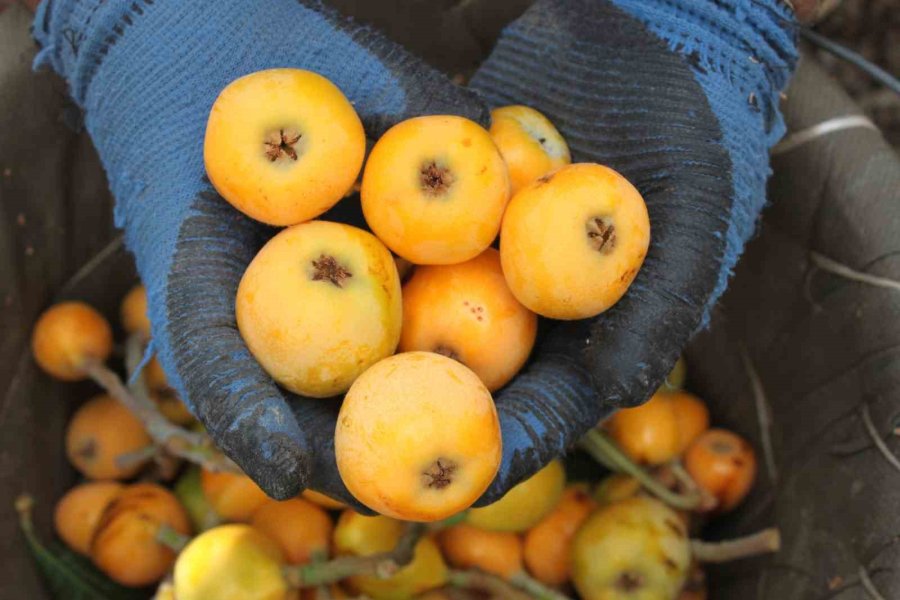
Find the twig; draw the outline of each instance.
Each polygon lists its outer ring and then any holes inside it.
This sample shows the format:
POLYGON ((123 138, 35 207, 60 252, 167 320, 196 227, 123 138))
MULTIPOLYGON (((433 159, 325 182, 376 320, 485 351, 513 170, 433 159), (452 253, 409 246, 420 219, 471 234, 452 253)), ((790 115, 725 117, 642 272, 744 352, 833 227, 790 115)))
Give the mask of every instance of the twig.
POLYGON ((868 284, 877 287, 885 288, 900 291, 900 282, 887 278, 876 276, 855 270, 845 265, 823 255, 815 252, 811 252, 810 257, 812 261, 818 268, 842 277, 855 281, 868 284))
MULTIPOLYGON (((155 443, 169 453, 202 466, 208 470, 243 473, 238 467, 213 447, 206 436, 182 428, 171 423, 160 413, 142 388, 142 380, 135 384, 134 393, 126 388, 119 376, 99 361, 87 365, 86 369, 89 376, 133 413, 140 420, 155 443)), ((127 355, 129 364, 133 351, 133 342, 138 342, 136 338, 131 338, 127 346, 127 355)))
POLYGON ((896 470, 900 471, 900 460, 889 449, 879 433, 872 420, 867 402, 863 402, 861 409, 861 414, 863 423, 874 444, 880 452, 885 458, 896 470))
POLYGON ((630 475, 636 479, 646 489, 661 500, 673 507, 686 510, 696 510, 704 503, 699 493, 693 493, 681 494, 671 491, 659 482, 622 452, 612 440, 604 433, 596 429, 592 429, 585 434, 578 443, 578 446, 587 452, 594 458, 604 464, 609 464, 612 470, 630 475))
POLYGON ((117 468, 124 470, 128 470, 139 465, 142 465, 148 461, 157 457, 159 453, 159 446, 152 444, 139 449, 117 456, 115 460, 117 468))
POLYGON ((422 523, 410 523, 395 547, 391 552, 365 556, 344 556, 325 562, 285 567, 283 573, 290 586, 297 588, 315 587, 339 581, 347 577, 359 575, 368 575, 383 579, 389 578, 412 560, 415 547, 426 528, 422 523))
POLYGON ((182 534, 166 524, 160 524, 157 530, 155 537, 156 541, 170 549, 175 553, 179 553, 190 542, 191 538, 182 534))
POLYGON ((532 600, 532 596, 516 588, 502 578, 475 570, 449 570, 448 575, 448 581, 451 586, 469 590, 480 590, 489 593, 492 597, 501 598, 505 600, 532 600))
POLYGON ((570 600, 567 596, 553 589, 546 586, 537 580, 531 577, 524 572, 520 572, 510 577, 510 583, 524 591, 532 597, 538 600, 570 600))
POLYGON ((30 531, 33 529, 32 515, 34 503, 34 498, 27 494, 23 494, 15 499, 14 506, 19 516, 21 525, 23 530, 30 531))
POLYGON ((701 499, 698 508, 701 511, 711 511, 717 506, 718 502, 717 498, 704 489, 700 487, 683 466, 680 460, 676 459, 669 464, 669 468, 681 487, 691 493, 699 495, 701 499))
POLYGON ((886 600, 884 596, 879 591, 874 584, 864 566, 861 565, 858 571, 861 584, 869 596, 874 600, 886 600))
POLYGON ((741 358, 751 383, 760 432, 760 442, 771 483, 776 483, 778 478, 778 470, 774 455, 773 446, 771 437, 772 417, 769 404, 760 378, 753 364, 745 347, 741 343, 740 350, 741 358))
POLYGON ((769 528, 748 536, 720 542, 705 542, 701 540, 692 539, 690 543, 693 557, 700 562, 711 563, 722 563, 763 554, 777 552, 781 546, 781 537, 778 528, 769 528))

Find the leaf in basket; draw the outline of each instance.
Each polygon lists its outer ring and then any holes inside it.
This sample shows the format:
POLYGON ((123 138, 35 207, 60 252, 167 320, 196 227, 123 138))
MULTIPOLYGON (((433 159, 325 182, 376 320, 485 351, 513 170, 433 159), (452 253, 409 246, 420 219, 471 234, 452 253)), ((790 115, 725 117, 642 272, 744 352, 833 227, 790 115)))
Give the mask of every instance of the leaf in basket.
POLYGON ((35 533, 31 517, 32 499, 23 496, 15 504, 20 517, 20 525, 33 558, 50 589, 54 598, 61 600, 139 600, 146 597, 146 593, 117 585, 102 574, 85 559, 59 544, 44 545, 35 533))

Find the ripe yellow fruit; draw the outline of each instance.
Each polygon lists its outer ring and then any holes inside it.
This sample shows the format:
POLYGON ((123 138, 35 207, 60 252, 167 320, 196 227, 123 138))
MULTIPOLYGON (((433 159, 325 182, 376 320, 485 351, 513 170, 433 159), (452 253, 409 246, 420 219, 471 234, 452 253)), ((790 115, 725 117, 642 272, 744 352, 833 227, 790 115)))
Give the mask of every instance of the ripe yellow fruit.
POLYGON ((365 219, 373 231, 395 253, 416 264, 451 264, 469 260, 484 251, 496 237, 509 195, 509 182, 506 165, 487 131, 474 122, 458 116, 425 116, 407 120, 392 127, 374 146, 365 167, 361 189, 361 198, 365 219))
POLYGON ((547 585, 562 585, 570 578, 572 541, 580 526, 596 507, 596 504, 583 486, 575 485, 567 488, 557 506, 537 524, 526 532, 524 539, 524 560, 529 572, 536 578, 547 585))
POLYGON ((143 468, 144 462, 135 462, 129 466, 120 466, 118 460, 120 456, 138 451, 151 444, 151 439, 141 422, 122 404, 110 396, 103 394, 86 401, 75 413, 67 426, 65 442, 67 456, 72 465, 87 478, 100 480, 111 479, 127 479, 137 474, 143 468))
POLYGON ((523 571, 523 542, 519 535, 513 533, 485 530, 464 523, 449 528, 440 533, 439 542, 446 558, 455 568, 466 569, 474 568, 508 579, 523 571))
POLYGON ((517 193, 521 188, 548 173, 571 162, 569 149, 564 139, 554 125, 540 112, 527 106, 515 105, 495 109, 491 112, 492 122, 490 129, 490 135, 499 149, 509 169, 512 195, 517 193))
POLYGON ((194 538, 180 554, 174 568, 175 595, 178 600, 286 600, 289 585, 281 573, 282 557, 277 545, 265 536, 247 525, 232 524, 215 527, 194 538))
POLYGON ((433 521, 449 517, 467 508, 485 491, 499 468, 501 449, 499 422, 491 395, 475 374, 462 364, 444 356, 425 352, 407 352, 382 360, 360 376, 346 395, 338 417, 335 435, 335 450, 338 469, 347 488, 359 501, 379 513, 404 520, 433 521))
POLYGON ((270 500, 254 481, 245 475, 225 472, 213 472, 203 469, 201 473, 200 480, 203 493, 215 513, 224 520, 246 522, 250 520, 256 511, 270 500))
POLYGON ((645 497, 633 497, 599 509, 583 525, 575 537, 573 549, 573 581, 583 600, 669 600, 675 598, 685 581, 691 560, 690 547, 684 524, 675 512, 657 500, 645 497))
POLYGON ((647 253, 650 241, 650 224, 646 206, 639 192, 621 175, 609 168, 595 164, 572 164, 542 177, 518 192, 510 202, 503 220, 500 249, 503 271, 513 293, 520 302, 538 314, 555 319, 580 319, 594 316, 607 310, 622 297, 636 276, 647 253))
POLYGON ((399 340, 402 317, 399 277, 391 255, 380 241, 367 232, 345 224, 316 221, 294 226, 279 233, 263 247, 248 267, 239 285, 236 302, 237 325, 243 338, 254 357, 275 380, 287 389, 304 396, 322 398, 345 392, 360 373, 379 360, 393 353, 399 340))
POLYGON ((122 300, 120 308, 120 319, 123 327, 128 334, 138 334, 146 340, 150 338, 151 334, 151 327, 148 315, 148 307, 146 289, 142 284, 138 284, 131 289, 122 300))
POLYGON ((501 499, 487 506, 471 509, 468 514, 468 523, 485 529, 512 532, 521 532, 531 528, 554 509, 561 497, 565 486, 565 472, 561 461, 555 460, 529 478, 510 489, 501 499))
POLYGON ((313 219, 335 205, 356 181, 365 154, 365 135, 362 124, 352 105, 338 88, 326 78, 310 71, 282 68, 256 72, 233 81, 220 94, 212 108, 207 125, 204 146, 204 157, 207 173, 216 190, 237 209, 255 219, 273 225, 292 225, 313 219))
POLYGON ((78 381, 87 378, 86 365, 92 361, 103 362, 110 356, 113 342, 111 327, 105 318, 93 308, 82 302, 63 302, 52 306, 40 316, 33 330, 31 343, 33 356, 40 367, 54 378, 65 381, 78 381))
MULTIPOLYGON (((371 576, 356 576, 349 579, 350 587, 377 600, 404 600, 445 584, 447 577, 447 568, 436 543, 429 537, 423 537, 416 543, 412 560, 386 580, 371 576)), ((334 531, 334 545, 336 553, 368 556, 392 551, 403 534, 405 524, 382 515, 370 517, 361 515, 348 509, 340 517, 334 531)))
POLYGON ((499 253, 490 247, 474 259, 455 265, 420 266, 403 286, 403 322, 399 347, 400 352, 419 350, 430 351, 451 357, 472 369, 490 391, 497 390, 511 380, 525 363, 535 342, 537 330, 537 316, 517 301, 508 288, 501 268, 499 253))
POLYGON ((624 453, 634 460, 643 464, 656 465, 667 463, 683 453, 696 438, 709 428, 709 412, 703 401, 688 392, 658 392, 646 403, 637 407, 619 410, 608 419, 606 427, 612 437, 624 453))
POLYGON ((346 504, 330 497, 320 492, 311 489, 307 489, 302 492, 302 497, 328 510, 340 510, 346 508, 346 504))
POLYGON ((81 554, 86 555, 90 554, 90 544, 104 511, 109 504, 118 497, 124 488, 122 484, 115 482, 88 482, 73 487, 57 503, 54 514, 54 528, 61 539, 72 549, 81 554))
POLYGON ((329 550, 333 526, 330 516, 320 507, 299 497, 283 501, 270 500, 255 511, 250 522, 251 526, 263 533, 278 544, 288 564, 305 564, 315 559, 328 559, 329 550))
POLYGON ((139 483, 127 487, 108 505, 101 518, 91 544, 90 554, 94 564, 116 582, 130 587, 142 587, 159 581, 171 567, 175 560, 175 553, 158 541, 157 537, 160 526, 167 526, 183 535, 189 535, 191 531, 189 517, 175 496, 167 489, 155 484, 139 483))

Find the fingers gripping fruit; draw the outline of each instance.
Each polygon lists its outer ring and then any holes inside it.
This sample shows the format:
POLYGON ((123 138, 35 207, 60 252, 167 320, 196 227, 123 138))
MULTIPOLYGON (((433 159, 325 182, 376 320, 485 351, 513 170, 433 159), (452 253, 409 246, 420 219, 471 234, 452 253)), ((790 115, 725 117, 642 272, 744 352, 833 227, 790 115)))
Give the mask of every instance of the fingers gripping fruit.
POLYGON ((244 522, 249 521, 258 508, 269 501, 268 496, 259 488, 255 482, 245 475, 223 472, 213 472, 203 469, 201 473, 201 487, 206 498, 212 508, 223 520, 244 522))
POLYGON ((507 106, 493 110, 491 114, 492 122, 490 129, 490 135, 500 151, 508 167, 512 194, 517 193, 521 188, 548 173, 571 162, 569 149, 564 139, 552 123, 542 114, 536 110, 525 106, 507 106))
POLYGON ((585 522, 575 538, 573 548, 573 581, 583 600, 670 600, 676 597, 686 578, 690 563, 690 545, 684 525, 676 513, 657 500, 644 497, 634 497, 600 509, 585 522))
POLYGON ((594 316, 607 310, 622 297, 639 271, 649 246, 650 228, 648 213, 641 194, 621 175, 609 168, 595 164, 572 164, 540 178, 517 193, 510 202, 503 220, 500 248, 503 270, 512 292, 521 303, 538 314, 555 319, 579 319, 594 316))
POLYGON ((536 578, 547 585, 561 585, 570 579, 571 561, 571 542, 578 529, 595 508, 596 504, 583 485, 574 485, 567 488, 556 507, 552 511, 525 534, 524 543, 524 559, 529 572, 536 578))
POLYGON ((305 564, 315 559, 324 559, 328 557, 332 531, 332 522, 327 513, 317 505, 302 499, 296 498, 281 502, 271 500, 256 510, 250 522, 251 526, 263 533, 277 543, 288 564, 305 564))
POLYGON ((693 440, 709 427, 709 413, 704 403, 697 397, 685 392, 656 393, 648 402, 634 408, 622 409, 613 414, 607 422, 607 429, 620 448, 634 460, 645 464, 658 465, 665 463, 682 454, 693 440))
POLYGON ((501 449, 499 422, 491 395, 474 373, 458 362, 441 355, 424 352, 407 352, 382 360, 360 376, 348 392, 338 415, 335 437, 336 460, 340 475, 349 490, 359 501, 379 513, 404 520, 431 521, 446 518, 467 508, 485 491, 499 468, 501 449))
MULTIPOLYGON (((377 600, 403 600, 445 584, 447 576, 447 569, 436 543, 429 537, 423 537, 416 543, 412 560, 387 579, 382 579, 372 576, 357 576, 350 578, 349 582, 356 590, 377 600)), ((351 510, 342 512, 334 531, 334 545, 336 553, 366 556, 392 551, 403 534, 405 524, 381 515, 370 517, 361 515, 351 510)))
POLYGON ((271 239, 251 262, 239 285, 236 303, 237 324, 245 342, 258 362, 274 379, 288 390, 309 397, 329 397, 346 391, 357 376, 372 364, 394 352, 399 339, 402 316, 399 279, 394 261, 385 247, 372 235, 358 228, 338 223, 316 221, 288 228, 271 239))
POLYGON ((487 131, 474 122, 455 116, 426 116, 407 120, 391 128, 374 146, 365 167, 361 190, 361 198, 365 219, 373 231, 392 251, 416 264, 451 264, 469 260, 484 251, 496 237, 509 195, 509 183, 506 165, 487 131))
POLYGON ((32 334, 32 352, 37 363, 46 372, 57 379, 65 381, 78 381, 87 378, 86 366, 92 361, 105 362, 112 350, 112 332, 109 324, 103 316, 84 302, 63 302, 50 307, 39 317, 32 334))
POLYGON ((537 330, 537 316, 518 302, 509 290, 502 272, 498 251, 490 248, 476 258, 456 265, 420 266, 403 286, 403 322, 399 347, 400 351, 424 350, 446 355, 457 360, 472 369, 490 391, 495 391, 507 383, 524 365, 534 344, 537 330))
POLYGON ((87 482, 79 485, 69 490, 57 504, 54 514, 54 527, 60 538, 72 549, 84 555, 88 555, 90 551, 90 544, 105 508, 124 490, 124 485, 114 482, 87 482))
POLYGON ((89 400, 76 411, 67 427, 65 443, 67 456, 72 465, 88 479, 126 479, 135 475, 144 465, 140 462, 134 462, 127 466, 120 466, 119 457, 139 450, 149 445, 151 441, 142 424, 126 407, 108 395, 100 395, 89 400))
POLYGON ((446 558, 454 567, 464 569, 474 568, 503 577, 508 578, 523 571, 523 546, 521 538, 516 534, 512 533, 484 530, 468 524, 460 524, 443 531, 440 536, 440 544, 446 558))
POLYGON ((756 476, 757 464, 754 450, 747 441, 732 432, 721 429, 710 429, 695 440, 685 455, 685 468, 697 484, 718 499, 717 511, 725 512, 733 509, 745 498, 752 486, 756 476))
POLYGON ((365 150, 365 135, 362 124, 351 104, 336 86, 319 74, 297 69, 273 69, 257 72, 237 79, 225 88, 214 103, 208 120, 204 145, 204 159, 208 176, 218 192, 237 209, 255 219, 273 225, 291 225, 307 221, 323 213, 339 201, 355 182, 363 161, 365 150))
POLYGON ((187 514, 174 495, 166 489, 154 484, 142 483, 127 487, 104 511, 91 545, 91 556, 95 564, 112 579, 124 585, 138 587, 151 584, 162 578, 175 561, 175 553, 156 539, 160 528, 165 525, 184 535, 190 534, 190 522, 187 514))
POLYGON ((554 460, 531 477, 510 489, 501 499, 487 506, 470 509, 467 520, 470 524, 486 529, 499 531, 522 532, 535 525, 556 506, 563 492, 565 484, 565 472, 561 461, 554 460))
POLYGON ((179 555, 174 571, 175 596, 180 600, 286 600, 289 587, 281 572, 282 557, 277 545, 261 533, 246 525, 232 524, 217 527, 203 533, 192 540, 179 555))

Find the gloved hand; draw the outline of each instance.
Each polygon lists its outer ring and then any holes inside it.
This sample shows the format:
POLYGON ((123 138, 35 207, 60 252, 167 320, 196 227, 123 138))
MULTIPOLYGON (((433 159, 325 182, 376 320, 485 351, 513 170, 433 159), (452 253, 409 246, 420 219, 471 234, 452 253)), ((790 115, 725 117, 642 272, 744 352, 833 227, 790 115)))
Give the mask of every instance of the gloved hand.
MULTIPOLYGON (((235 326, 234 297, 244 268, 274 231, 239 214, 217 196, 204 175, 202 144, 207 114, 218 92, 232 79, 260 69, 289 66, 318 71, 336 83, 353 102, 371 138, 401 119, 422 114, 457 113, 487 124, 487 105, 525 103, 545 113, 568 139, 575 161, 597 161, 621 171, 643 193, 651 216, 652 242, 642 270, 623 301, 596 319, 554 326, 540 343, 528 368, 496 396, 504 442, 500 473, 480 503, 490 501, 561 453, 610 411, 642 402, 658 385, 721 291, 764 202, 769 148, 783 133, 776 102, 795 61, 792 14, 776 0, 540 0, 505 31, 492 55, 471 82, 477 93, 458 87, 374 31, 360 27, 312 0, 43 0, 33 28, 42 49, 35 64, 49 64, 66 79, 98 149, 117 200, 116 215, 148 291, 154 346, 172 383, 221 448, 272 496, 287 499, 307 486, 351 502, 335 467, 333 437, 338 402, 298 398, 279 389, 250 356, 235 326)), ((351 205, 345 200, 334 210, 345 213, 351 205)))

